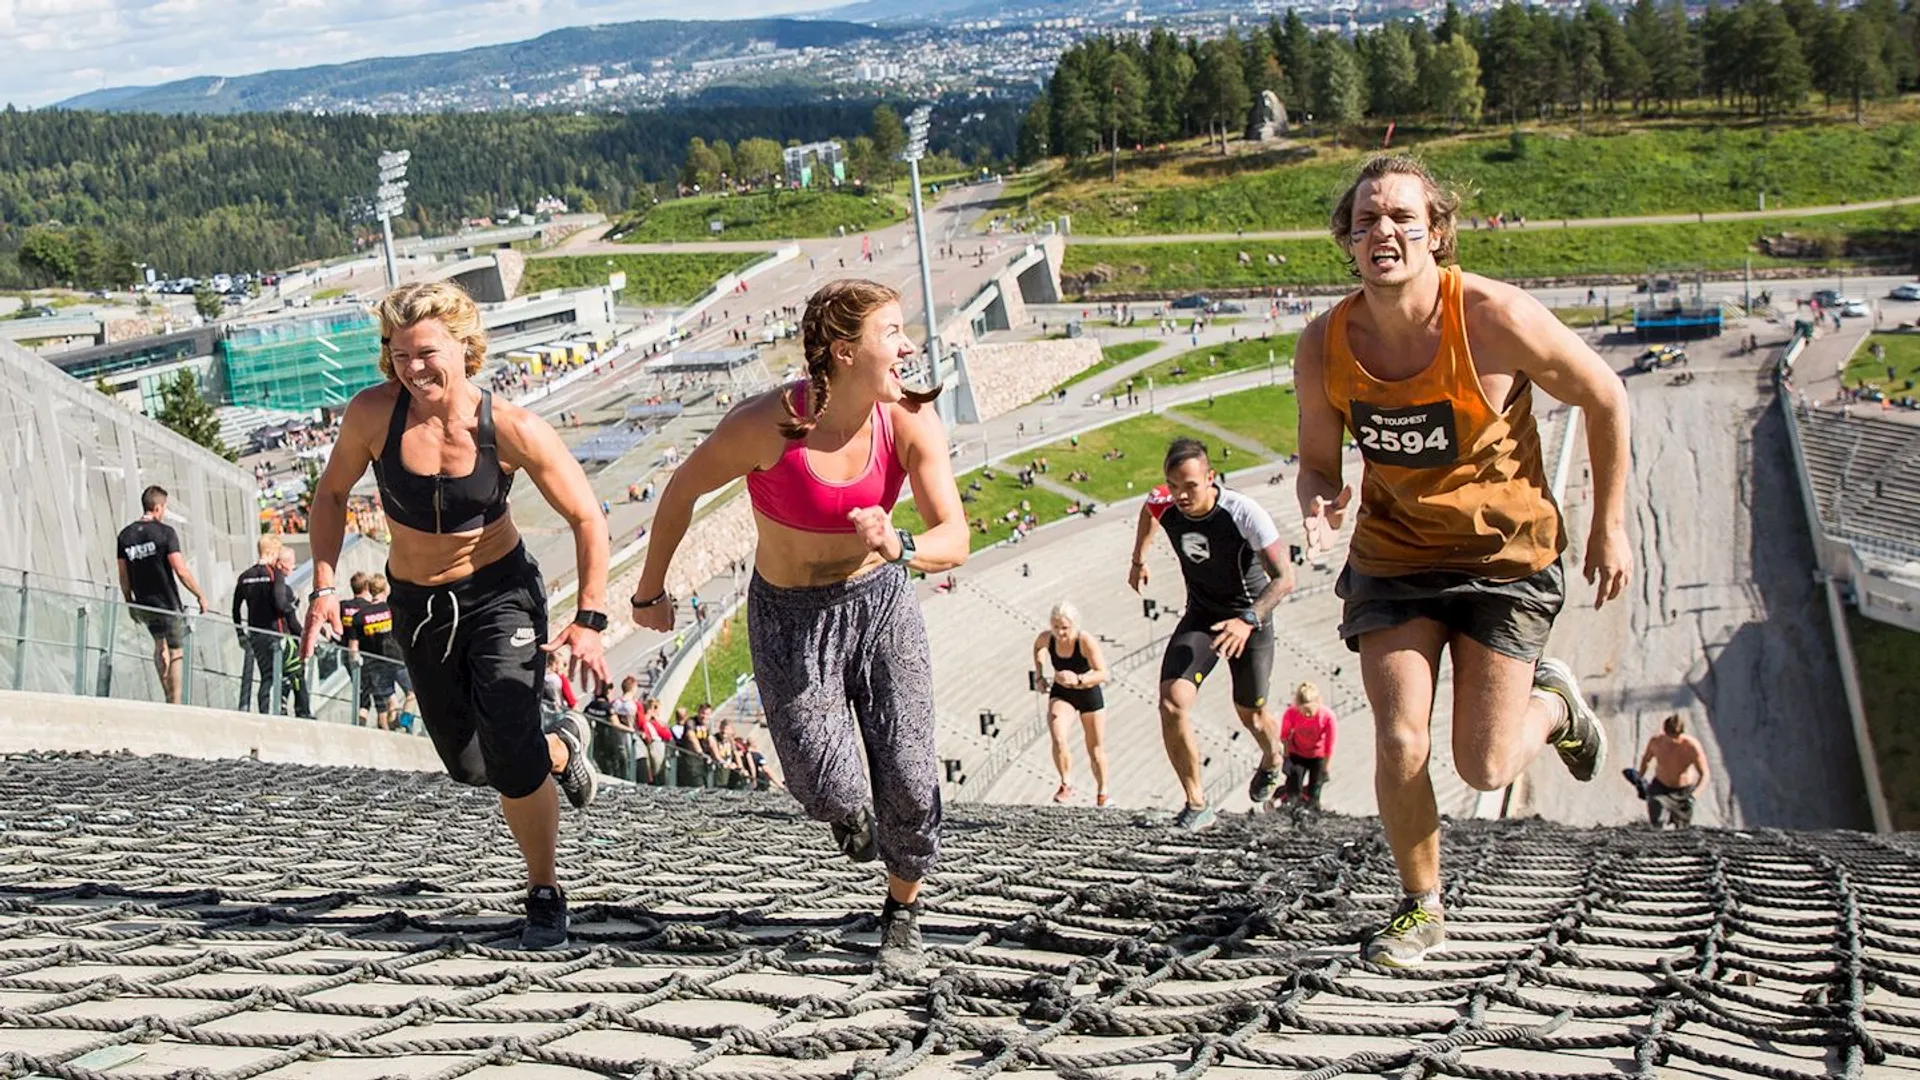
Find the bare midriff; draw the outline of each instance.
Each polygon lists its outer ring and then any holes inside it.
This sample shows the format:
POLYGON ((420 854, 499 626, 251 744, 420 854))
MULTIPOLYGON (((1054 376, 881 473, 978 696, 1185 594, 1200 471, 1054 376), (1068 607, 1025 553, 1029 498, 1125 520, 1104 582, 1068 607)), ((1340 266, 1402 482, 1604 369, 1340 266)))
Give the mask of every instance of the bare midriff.
POLYGON ((389 519, 391 539, 388 561, 389 574, 395 579, 422 586, 435 586, 460 580, 512 553, 522 540, 510 512, 476 531, 442 534, 417 531, 389 519))
POLYGON ((886 559, 869 550, 856 532, 832 533, 810 532, 781 525, 756 511, 758 539, 754 560, 755 570, 769 585, 786 588, 810 587, 841 583, 863 575, 885 565, 886 559))

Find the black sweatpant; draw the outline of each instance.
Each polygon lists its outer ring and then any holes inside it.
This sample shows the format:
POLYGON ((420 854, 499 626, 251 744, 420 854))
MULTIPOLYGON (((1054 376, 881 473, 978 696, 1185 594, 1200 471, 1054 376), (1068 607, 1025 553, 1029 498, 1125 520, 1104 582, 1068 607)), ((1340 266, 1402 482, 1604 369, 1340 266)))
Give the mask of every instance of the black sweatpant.
POLYGON ((539 570, 522 545, 506 556, 457 581, 427 588, 391 577, 390 605, 423 722, 449 774, 459 783, 492 787, 507 798, 526 798, 547 782, 552 766, 542 725, 540 695, 544 682, 545 657, 540 648, 547 640, 546 597, 539 570))
POLYGON ((815 820, 845 823, 871 802, 877 823, 879 853, 888 870, 906 881, 919 881, 937 864, 942 816, 928 638, 914 591, 903 569, 887 566, 840 584, 801 588, 779 588, 754 575, 747 596, 748 628, 756 682, 765 708, 769 732, 788 788, 815 820))
POLYGON ((243 632, 242 671, 238 710, 246 712, 249 697, 253 696, 253 680, 257 672, 260 681, 257 692, 257 712, 267 715, 273 694, 274 671, 282 662, 280 638, 272 632, 258 629, 248 629, 243 632))

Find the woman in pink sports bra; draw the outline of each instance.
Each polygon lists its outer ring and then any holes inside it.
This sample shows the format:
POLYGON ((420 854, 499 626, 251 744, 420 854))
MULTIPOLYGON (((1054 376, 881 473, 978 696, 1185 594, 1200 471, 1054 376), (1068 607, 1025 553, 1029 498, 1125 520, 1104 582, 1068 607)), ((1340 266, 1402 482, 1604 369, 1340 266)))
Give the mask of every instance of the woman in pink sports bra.
POLYGON ((964 563, 970 542, 943 428, 929 405, 938 392, 910 391, 902 384, 898 368, 918 351, 906 333, 897 291, 869 280, 830 281, 809 299, 801 325, 808 379, 741 401, 679 467, 661 495, 645 566, 631 602, 636 624, 663 632, 672 628, 674 600, 664 582, 698 497, 744 476, 755 515, 759 542, 746 605, 754 674, 787 786, 812 818, 830 823, 839 849, 855 861, 883 860, 890 877, 877 960, 889 974, 908 975, 925 961, 917 921, 919 883, 937 862, 941 806, 927 632, 906 570, 939 574, 964 563), (904 481, 910 481, 916 508, 931 527, 916 537, 889 520, 904 481))

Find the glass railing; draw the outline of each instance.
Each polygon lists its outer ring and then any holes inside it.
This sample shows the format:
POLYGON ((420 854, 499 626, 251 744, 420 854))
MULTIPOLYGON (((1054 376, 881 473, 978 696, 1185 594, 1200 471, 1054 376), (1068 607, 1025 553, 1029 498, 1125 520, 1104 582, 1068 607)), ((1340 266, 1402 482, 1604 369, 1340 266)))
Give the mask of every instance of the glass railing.
POLYGON ((703 754, 682 748, 669 741, 641 739, 635 731, 597 720, 591 723, 589 755, 599 773, 650 786, 685 788, 718 788, 738 790, 767 790, 773 783, 770 774, 729 767, 703 754))
POLYGON ((338 723, 377 723, 380 710, 404 721, 404 665, 383 656, 350 653, 343 645, 322 642, 305 661, 297 656, 297 638, 266 631, 243 630, 221 616, 168 612, 126 604, 115 598, 30 584, 26 574, 0 581, 0 688, 160 703, 169 701, 156 659, 156 641, 178 639, 179 659, 171 666, 179 681, 177 700, 181 704, 299 717, 338 723))

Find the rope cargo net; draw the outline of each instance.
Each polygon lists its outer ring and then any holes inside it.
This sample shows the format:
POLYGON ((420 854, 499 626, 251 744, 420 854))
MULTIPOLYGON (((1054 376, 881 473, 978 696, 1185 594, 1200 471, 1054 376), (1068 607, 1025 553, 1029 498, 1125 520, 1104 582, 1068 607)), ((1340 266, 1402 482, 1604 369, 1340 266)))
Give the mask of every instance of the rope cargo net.
POLYGON ((421 774, 155 758, 42 755, 0 760, 0 1077, 457 1077, 504 1065, 530 1076, 693 1078, 991 1076, 1013 1069, 1066 1077, 1447 1076, 1508 1080, 1577 1076, 1886 1076, 1920 1074, 1920 856, 1914 836, 1566 828, 1539 821, 1449 823, 1444 846, 1449 948, 1418 970, 1394 973, 1358 962, 1356 945, 1398 895, 1391 860, 1373 819, 1237 815, 1193 836, 1127 811, 966 805, 947 814, 942 868, 923 893, 930 964, 904 980, 874 971, 881 870, 848 862, 785 795, 608 787, 587 813, 564 813, 559 864, 573 910, 573 947, 549 954, 517 950, 524 872, 492 794, 421 774))

